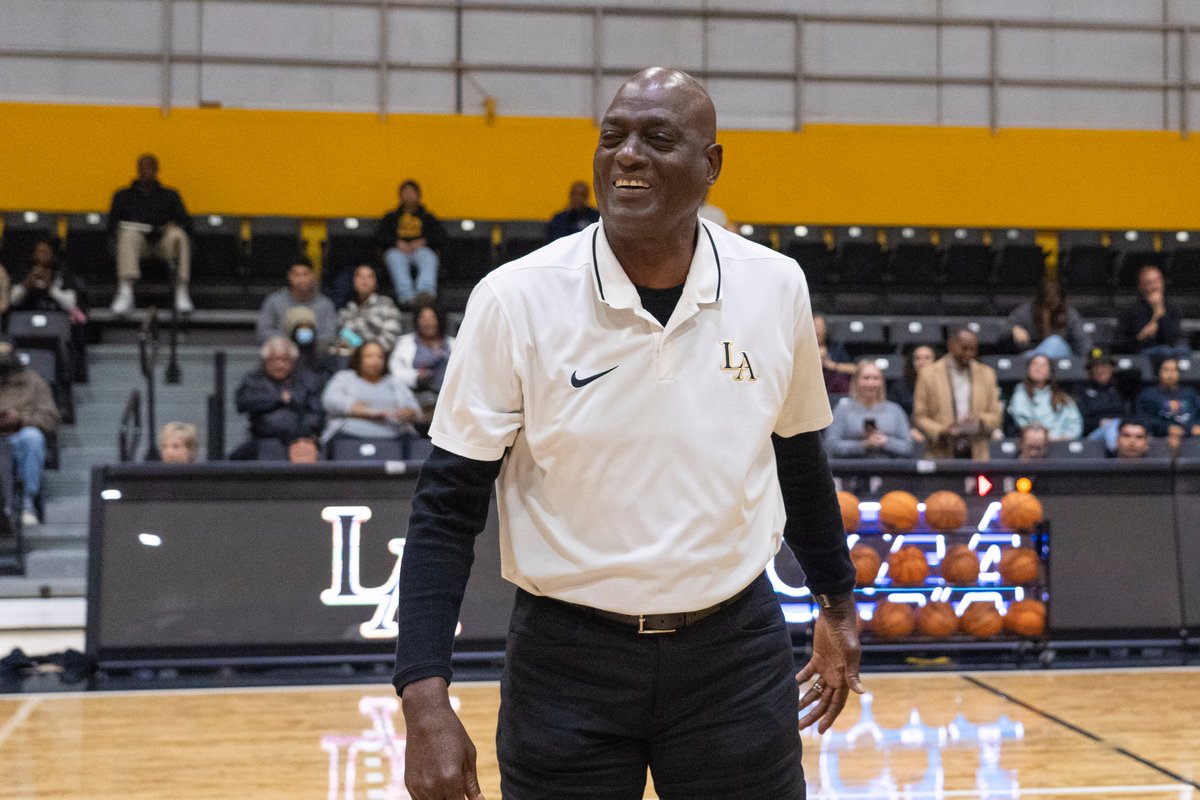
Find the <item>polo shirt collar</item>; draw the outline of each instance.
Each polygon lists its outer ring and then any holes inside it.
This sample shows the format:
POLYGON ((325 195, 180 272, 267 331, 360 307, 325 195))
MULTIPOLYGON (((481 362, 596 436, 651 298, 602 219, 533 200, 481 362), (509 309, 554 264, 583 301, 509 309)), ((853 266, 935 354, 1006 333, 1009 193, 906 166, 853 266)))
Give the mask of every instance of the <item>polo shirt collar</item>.
MULTIPOLYGON (((640 300, 637 290, 623 269, 608 243, 602 220, 591 230, 592 264, 593 279, 598 298, 613 308, 620 309, 640 308, 640 300)), ((714 238, 705 220, 699 218, 699 230, 693 257, 684 286, 681 300, 694 305, 713 303, 719 301, 724 291, 720 255, 714 238)))

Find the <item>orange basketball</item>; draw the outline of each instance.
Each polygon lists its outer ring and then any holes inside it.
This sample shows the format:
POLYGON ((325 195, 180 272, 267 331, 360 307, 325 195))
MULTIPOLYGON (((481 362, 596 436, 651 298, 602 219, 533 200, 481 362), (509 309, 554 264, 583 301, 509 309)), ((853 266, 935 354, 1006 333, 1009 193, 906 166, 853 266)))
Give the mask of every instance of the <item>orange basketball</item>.
POLYGON ((1005 619, 1005 628, 1021 636, 1034 637, 1042 635, 1045 630, 1045 619, 1046 611, 1045 606, 1041 601, 1034 599, 1026 599, 1012 603, 1009 607, 1005 619))
POLYGON ((898 586, 923 586, 929 573, 928 563, 924 554, 920 549, 912 545, 906 545, 888 557, 889 568, 888 573, 893 583, 898 586))
POLYGON ((889 532, 898 533, 908 532, 915 528, 919 520, 918 500, 915 496, 907 492, 898 490, 884 494, 880 501, 879 521, 882 527, 889 532))
POLYGON ((876 606, 871 622, 871 629, 874 633, 882 638, 901 638, 909 635, 914 631, 916 624, 916 614, 912 605, 905 603, 897 603, 881 600, 876 606))
POLYGON ((951 605, 945 602, 929 602, 917 612, 916 623, 916 629, 921 635, 942 638, 950 636, 956 632, 959 625, 959 621, 951 605))
POLYGON ((1035 582, 1038 578, 1040 573, 1038 556, 1032 548, 1026 547, 1006 548, 1002 551, 998 566, 998 570, 1004 582, 1011 585, 1022 585, 1035 582))
POLYGON ((1004 526, 1016 531, 1027 530, 1042 521, 1044 517, 1043 506, 1033 494, 1014 491, 1005 495, 1001 500, 1000 521, 1004 526))
POLYGON ((977 554, 966 545, 957 543, 949 548, 941 564, 940 569, 941 577, 950 585, 969 585, 977 582, 980 569, 980 564, 977 554))
POLYGON ((840 491, 837 493, 844 530, 847 534, 856 532, 860 523, 859 500, 854 494, 844 491, 840 491))
POLYGON ((968 605, 961 617, 961 629, 966 633, 977 638, 990 638, 1001 632, 1004 627, 1004 618, 993 604, 985 602, 975 602, 968 605))
POLYGON ((850 557, 856 572, 856 586, 864 587, 873 585, 882 563, 882 558, 872 546, 859 542, 850 551, 850 557))
POLYGON ((936 491, 928 496, 925 502, 925 521, 931 529, 939 531, 949 531, 962 527, 967 517, 967 508, 965 500, 956 493, 948 491, 936 491))

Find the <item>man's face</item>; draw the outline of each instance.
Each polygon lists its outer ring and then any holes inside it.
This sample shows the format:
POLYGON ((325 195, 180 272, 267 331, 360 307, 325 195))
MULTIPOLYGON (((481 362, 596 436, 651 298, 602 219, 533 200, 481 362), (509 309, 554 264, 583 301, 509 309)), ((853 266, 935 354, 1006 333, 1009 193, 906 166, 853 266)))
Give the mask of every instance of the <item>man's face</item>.
POLYGON ((721 163, 721 148, 714 143, 715 117, 706 94, 678 73, 658 70, 641 73, 623 85, 602 119, 599 140, 594 156, 594 185, 597 204, 608 228, 618 235, 652 238, 685 225, 693 225, 704 196, 719 174, 721 163))
POLYGON ((1119 458, 1136 459, 1145 457, 1149 450, 1149 444, 1147 432, 1143 426, 1136 424, 1126 424, 1121 426, 1117 437, 1116 453, 1119 458))
POLYGON ((1151 294, 1163 292, 1164 285, 1162 273, 1156 268, 1145 268, 1139 273, 1138 288, 1140 293, 1144 298, 1148 298, 1151 294))
POLYGON ((1178 362, 1173 359, 1168 359, 1163 361, 1159 368, 1158 375, 1160 385, 1169 390, 1173 389, 1178 386, 1180 378, 1180 373, 1178 362))
POLYGON ((412 210, 419 206, 421 199, 420 192, 414 187, 410 185, 406 185, 401 189, 399 194, 401 205, 408 209, 412 210))
POLYGON ((1102 361, 1094 364, 1089 369, 1089 373, 1091 380, 1099 385, 1107 385, 1112 381, 1114 373, 1114 365, 1106 361, 1102 361))
POLYGON ((578 181, 572 184, 569 195, 569 207, 574 210, 581 210, 587 207, 589 196, 589 190, 587 184, 582 181, 578 181))
POLYGON ((366 297, 375 292, 377 288, 377 278, 375 272, 372 268, 365 266, 360 266, 355 271, 353 277, 353 287, 355 292, 361 297, 366 297))
POLYGON ((962 330, 952 337, 948 343, 948 350, 951 356, 960 368, 965 368, 976 358, 978 351, 978 341, 976 336, 969 331, 962 330))
POLYGON ((1046 457, 1047 443, 1047 431, 1039 429, 1031 429, 1023 432, 1021 438, 1019 457, 1023 459, 1042 459, 1046 457))
POLYGON ((151 156, 144 156, 138 159, 136 168, 137 174, 137 180, 142 183, 149 183, 157 180, 158 164, 157 160, 151 156))
POLYGON ((264 361, 264 368, 267 375, 274 381, 278 382, 287 378, 291 373, 295 365, 295 361, 288 353, 281 351, 276 351, 269 354, 264 361))
POLYGON ((313 269, 303 264, 297 264, 290 267, 288 274, 288 281, 291 292, 297 296, 302 297, 308 296, 314 290, 316 277, 313 269))

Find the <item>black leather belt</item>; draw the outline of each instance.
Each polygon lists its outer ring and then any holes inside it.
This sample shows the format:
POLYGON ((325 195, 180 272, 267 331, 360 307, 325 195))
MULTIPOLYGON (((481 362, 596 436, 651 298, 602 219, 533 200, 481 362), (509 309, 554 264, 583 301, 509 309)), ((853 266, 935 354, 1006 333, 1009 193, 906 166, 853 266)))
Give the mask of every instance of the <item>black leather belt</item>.
POLYGON ((636 627, 638 634, 660 634, 671 633, 695 623, 715 613, 736 603, 748 594, 753 587, 753 583, 731 597, 715 605, 695 611, 664 614, 631 615, 583 606, 579 606, 600 617, 636 627))

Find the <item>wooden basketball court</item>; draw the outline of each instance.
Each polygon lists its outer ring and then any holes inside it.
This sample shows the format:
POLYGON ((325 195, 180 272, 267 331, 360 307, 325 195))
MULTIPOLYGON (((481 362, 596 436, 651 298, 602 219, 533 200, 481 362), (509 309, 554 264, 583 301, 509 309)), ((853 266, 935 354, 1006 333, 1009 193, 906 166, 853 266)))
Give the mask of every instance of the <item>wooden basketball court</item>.
MULTIPOLYGON (((1104 800, 1200 800, 1200 669, 867 675, 868 697, 851 700, 835 729, 825 736, 806 735, 804 760, 812 797, 830 800, 937 800, 941 798, 1100 798, 1104 800)), ((126 800, 174 798, 393 800, 409 797, 403 788, 404 730, 397 700, 388 686, 342 687, 0 696, 0 798, 10 800, 126 800)), ((500 797, 493 739, 499 688, 494 684, 456 684, 451 693, 479 750, 481 783, 489 800, 500 797)))

